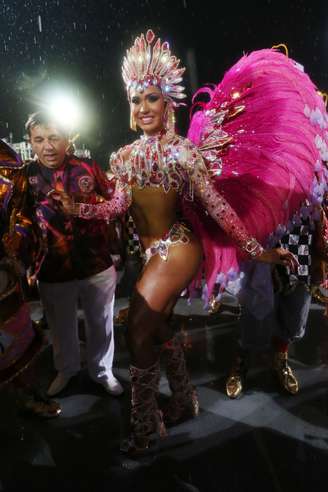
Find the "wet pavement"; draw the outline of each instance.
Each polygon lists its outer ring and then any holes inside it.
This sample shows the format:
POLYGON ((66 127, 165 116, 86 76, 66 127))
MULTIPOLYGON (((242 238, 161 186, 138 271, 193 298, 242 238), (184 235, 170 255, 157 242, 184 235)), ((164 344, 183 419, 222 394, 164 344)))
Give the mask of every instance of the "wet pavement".
MULTIPOLYGON (((186 337, 188 366, 199 395, 201 410, 199 417, 171 428, 167 439, 162 441, 155 456, 149 456, 140 461, 122 460, 118 448, 120 440, 125 434, 128 420, 129 396, 128 356, 124 339, 124 327, 116 325, 116 351, 115 372, 126 388, 125 395, 115 398, 107 394, 101 387, 90 380, 85 369, 73 379, 58 399, 64 408, 60 418, 53 420, 40 420, 22 415, 17 409, 15 392, 7 389, 1 393, 0 422, 0 491, 42 490, 99 491, 107 490, 160 491, 258 491, 327 490, 328 468, 328 322, 323 316, 323 308, 317 304, 312 305, 307 333, 303 340, 294 345, 291 352, 291 365, 295 369, 301 385, 301 392, 294 397, 283 394, 279 389, 270 369, 270 353, 254 354, 245 392, 238 400, 229 400, 224 391, 225 376, 233 354, 235 333, 238 325, 237 307, 233 298, 226 298, 221 313, 206 317, 200 301, 196 300, 190 307, 185 300, 180 300, 176 310, 178 322, 189 328, 186 337)), ((37 367, 41 386, 45 389, 54 376, 50 343, 40 356, 37 367)), ((167 381, 163 375, 160 385, 161 399, 165 400, 168 393, 167 381)), ((33 303, 33 315, 37 318, 42 315, 39 304, 33 303)), ((124 297, 116 302, 116 311, 128 303, 124 297)), ((82 340, 81 353, 83 358, 84 344, 82 340)))

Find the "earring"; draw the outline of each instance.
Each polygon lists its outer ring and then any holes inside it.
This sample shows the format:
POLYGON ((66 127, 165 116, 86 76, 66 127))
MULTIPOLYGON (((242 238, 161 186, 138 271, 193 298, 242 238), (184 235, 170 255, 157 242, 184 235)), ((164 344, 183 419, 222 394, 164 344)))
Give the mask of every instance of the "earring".
POLYGON ((130 112, 130 127, 133 131, 137 131, 137 126, 136 121, 132 112, 130 112))
POLYGON ((164 126, 168 133, 172 136, 175 134, 175 125, 176 121, 175 116, 175 112, 173 107, 172 104, 168 103, 166 111, 164 117, 164 126))

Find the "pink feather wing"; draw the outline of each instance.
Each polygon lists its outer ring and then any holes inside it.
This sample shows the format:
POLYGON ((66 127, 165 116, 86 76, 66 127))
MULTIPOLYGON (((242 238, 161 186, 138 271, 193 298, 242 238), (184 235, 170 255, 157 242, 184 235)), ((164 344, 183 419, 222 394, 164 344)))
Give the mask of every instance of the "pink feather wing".
MULTIPOLYGON (((275 50, 264 49, 242 57, 225 75, 221 83, 214 88, 199 89, 193 100, 205 94, 210 97, 210 101, 200 103, 201 110, 194 113, 187 137, 200 148, 218 190, 236 211, 252 236, 256 237, 261 244, 274 243, 300 209, 304 201, 313 197, 314 186, 326 181, 322 168, 323 148, 327 139, 327 119, 325 106, 313 83, 296 62, 275 50), (320 148, 318 136, 323 143, 320 148)), ((237 248, 217 225, 203 213, 198 205, 185 204, 185 213, 202 239, 205 255, 204 267, 209 295, 217 281, 223 287, 239 273, 242 257, 237 248)))

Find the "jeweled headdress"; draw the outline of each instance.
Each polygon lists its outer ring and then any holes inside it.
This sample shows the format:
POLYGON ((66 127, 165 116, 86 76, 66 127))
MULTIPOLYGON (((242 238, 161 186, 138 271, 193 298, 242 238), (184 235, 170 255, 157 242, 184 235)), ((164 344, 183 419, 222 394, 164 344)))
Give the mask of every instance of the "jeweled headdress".
POLYGON ((159 87, 166 98, 176 107, 180 105, 179 100, 183 99, 187 96, 184 93, 185 88, 179 84, 182 80, 182 74, 186 71, 184 67, 178 68, 181 61, 171 54, 168 42, 161 43, 160 37, 154 44, 155 36, 152 30, 148 30, 145 37, 142 33, 135 41, 133 45, 128 51, 123 60, 122 74, 128 93, 133 89, 141 91, 152 85, 159 87))

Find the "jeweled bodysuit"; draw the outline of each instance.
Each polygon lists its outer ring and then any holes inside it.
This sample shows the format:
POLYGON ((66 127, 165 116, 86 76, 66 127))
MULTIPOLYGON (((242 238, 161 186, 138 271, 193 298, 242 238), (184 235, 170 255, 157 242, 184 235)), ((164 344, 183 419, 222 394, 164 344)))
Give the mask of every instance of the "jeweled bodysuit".
MULTIPOLYGON (((147 253, 147 260, 154 254, 159 253, 162 259, 167 259, 168 253, 168 246, 178 242, 187 242, 188 234, 185 227, 176 222, 177 210, 181 209, 181 200, 200 200, 207 212, 238 245, 243 250, 253 256, 257 256, 262 250, 259 244, 251 237, 234 211, 227 202, 215 189, 212 183, 203 159, 196 147, 188 139, 166 133, 150 137, 143 137, 112 155, 111 162, 111 169, 118 181, 121 190, 128 196, 132 194, 131 212, 134 218, 140 238, 147 253)), ((99 205, 97 213, 107 215, 112 213, 107 206, 100 210, 99 205)), ((129 206, 129 199, 125 200, 125 207, 129 206)))

